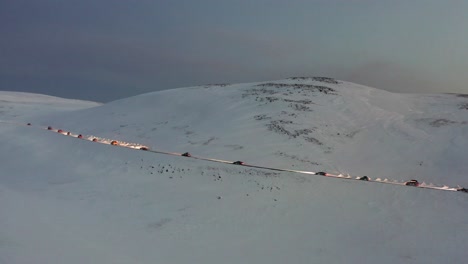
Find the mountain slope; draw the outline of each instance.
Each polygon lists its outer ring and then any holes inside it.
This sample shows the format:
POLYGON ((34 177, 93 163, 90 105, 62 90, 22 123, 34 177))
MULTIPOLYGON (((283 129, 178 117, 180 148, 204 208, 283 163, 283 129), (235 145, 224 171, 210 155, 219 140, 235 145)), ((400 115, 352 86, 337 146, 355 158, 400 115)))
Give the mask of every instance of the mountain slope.
POLYGON ((25 121, 25 119, 31 120, 37 116, 42 115, 53 114, 59 112, 70 111, 87 108, 94 107, 101 105, 100 103, 78 100, 60 98, 51 96, 38 94, 19 92, 0 91, 0 120, 25 121))
MULTIPOLYGON (((254 169, 157 154, 89 142, 30 127, 0 123, 0 263, 311 263, 465 263, 467 238, 464 231, 468 224, 467 195, 457 192, 444 192, 254 169)), ((19 121, 65 129, 75 132, 136 142, 169 151, 188 151, 205 156, 287 168, 326 170, 334 169, 345 173, 402 179, 415 178, 436 183, 467 185, 466 166, 461 160, 467 155, 466 112, 461 106, 467 98, 451 95, 411 95, 393 94, 354 84, 324 79, 296 79, 270 82, 285 85, 242 84, 227 86, 192 87, 142 95, 91 108, 85 103, 78 105, 85 110, 54 111, 26 108, 14 103, 16 111, 23 109, 19 121), (332 90, 297 85, 328 86, 332 90)), ((16 121, 7 107, 0 120, 16 121)))
POLYGON ((159 149, 180 152, 189 151, 199 155, 232 160, 245 160, 249 162, 269 166, 291 167, 309 170, 393 178, 400 180, 417 177, 433 182, 438 180, 442 174, 451 173, 451 177, 439 183, 454 184, 468 184, 466 176, 468 165, 465 161, 468 143, 468 111, 461 107, 468 99, 451 95, 420 95, 396 94, 350 83, 320 78, 296 78, 262 83, 195 87, 151 93, 117 101, 102 106, 81 111, 69 112, 53 118, 43 118, 41 124, 57 126, 82 133, 141 143, 159 149))

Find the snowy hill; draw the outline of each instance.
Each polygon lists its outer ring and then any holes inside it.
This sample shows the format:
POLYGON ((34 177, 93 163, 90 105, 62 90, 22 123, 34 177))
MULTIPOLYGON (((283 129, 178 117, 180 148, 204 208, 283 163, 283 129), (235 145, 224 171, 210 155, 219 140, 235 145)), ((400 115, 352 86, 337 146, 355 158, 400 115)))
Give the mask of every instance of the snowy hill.
POLYGON ((19 92, 0 91, 0 120, 6 120, 21 121, 25 118, 32 119, 37 115, 52 114, 58 112, 63 112, 86 108, 98 106, 102 104, 93 102, 78 100, 67 99, 44 95, 19 92))
POLYGON ((336 263, 466 263, 467 195, 457 192, 445 192, 263 170, 157 154, 82 141, 33 127, 14 125, 5 121, 60 128, 77 133, 139 143, 159 150, 190 153, 202 156, 227 160, 240 160, 264 166, 369 176, 401 180, 416 179, 437 184, 468 186, 468 110, 468 97, 461 95, 436 94, 426 95, 397 94, 327 78, 292 78, 284 80, 244 84, 199 86, 145 94, 100 105, 94 103, 4 92, 0 95, 0 145, 0 263, 336 263))

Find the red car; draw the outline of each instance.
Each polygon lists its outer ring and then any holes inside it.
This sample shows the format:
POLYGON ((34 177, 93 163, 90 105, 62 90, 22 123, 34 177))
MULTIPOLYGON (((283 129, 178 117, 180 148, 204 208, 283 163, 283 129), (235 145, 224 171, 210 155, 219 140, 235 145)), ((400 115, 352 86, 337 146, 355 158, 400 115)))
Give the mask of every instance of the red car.
POLYGON ((405 183, 406 186, 415 186, 415 187, 419 186, 419 182, 416 180, 411 180, 405 183))

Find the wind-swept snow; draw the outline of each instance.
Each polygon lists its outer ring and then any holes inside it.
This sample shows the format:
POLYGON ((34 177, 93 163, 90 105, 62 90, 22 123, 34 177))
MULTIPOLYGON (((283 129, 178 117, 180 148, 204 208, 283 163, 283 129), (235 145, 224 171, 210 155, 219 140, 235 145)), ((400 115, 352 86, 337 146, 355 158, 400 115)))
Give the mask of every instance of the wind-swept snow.
MULTIPOLYGON (((405 187, 270 171, 163 155, 89 142, 30 127, 0 122, 0 263, 466 263, 467 194, 456 192, 441 192, 405 187)), ((302 170, 322 171, 403 180, 415 178, 428 183, 468 186, 466 158, 468 153, 468 113, 462 106, 468 98, 454 95, 422 95, 394 94, 359 85, 326 79, 298 78, 260 83, 193 87, 146 94, 102 105, 78 102, 64 111, 62 102, 29 95, 28 104, 0 93, 0 120, 49 126, 87 135, 138 143, 158 149, 228 160, 241 160, 253 164, 302 170)), ((21 94, 8 94, 21 99, 21 94)))

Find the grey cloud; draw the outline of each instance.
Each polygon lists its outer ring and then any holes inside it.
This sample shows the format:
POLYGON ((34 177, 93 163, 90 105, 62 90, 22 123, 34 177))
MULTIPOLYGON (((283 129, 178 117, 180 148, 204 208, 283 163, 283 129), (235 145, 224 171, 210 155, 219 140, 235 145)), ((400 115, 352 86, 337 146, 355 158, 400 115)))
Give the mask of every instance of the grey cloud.
POLYGON ((427 93, 432 92, 436 93, 442 91, 449 92, 468 93, 468 87, 462 80, 468 81, 467 76, 459 76, 453 79, 448 79, 441 73, 437 73, 431 74, 422 70, 400 65, 392 62, 380 60, 365 63, 353 69, 347 70, 342 70, 339 74, 345 80, 393 92, 427 93))
MULTIPOLYGON (((368 0, 347 1, 343 0, 289 1, 271 0, 228 2, 211 0, 191 1, 130 1, 121 0, 109 1, 8 0, 0 2, 0 88, 47 93, 55 95, 105 101, 151 91, 209 83, 261 81, 301 75, 325 75, 394 91, 429 92, 467 92, 464 84, 468 81, 464 73, 466 54, 462 54, 465 37, 461 36, 449 46, 445 42, 445 35, 436 37, 427 26, 426 34, 413 34, 414 41, 397 41, 403 31, 391 27, 394 15, 386 13, 390 4, 374 3, 372 9, 366 11, 368 0), (383 20, 377 20, 378 35, 366 22, 378 18, 377 11, 387 14, 383 20), (438 67, 421 67, 435 61, 442 61, 438 67), (410 45, 425 43, 417 53, 410 45), (439 50, 449 49, 437 56, 432 54, 434 50, 439 50)), ((400 23, 415 21, 410 9, 406 13, 410 18, 400 23)), ((447 22, 444 27, 450 29, 461 23, 447 22)), ((409 25, 407 32, 413 33, 417 27, 409 25)))

